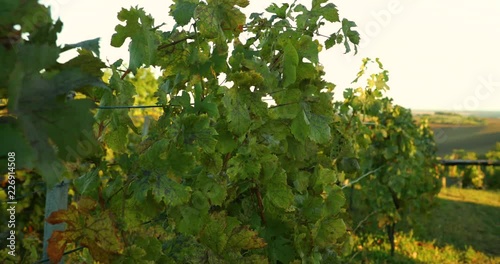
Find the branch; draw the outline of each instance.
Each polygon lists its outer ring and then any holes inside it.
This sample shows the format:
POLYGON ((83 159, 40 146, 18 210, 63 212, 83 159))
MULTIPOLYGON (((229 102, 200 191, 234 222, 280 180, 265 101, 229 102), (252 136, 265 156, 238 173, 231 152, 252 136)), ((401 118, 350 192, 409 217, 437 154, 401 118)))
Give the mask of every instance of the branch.
POLYGON ((352 232, 355 233, 356 233, 356 232, 361 226, 364 222, 365 222, 372 216, 379 212, 381 210, 376 210, 374 211, 369 214, 362 220, 358 223, 356 227, 352 232))
POLYGON ((276 108, 278 107, 290 105, 299 103, 301 102, 288 102, 290 103, 285 103, 278 105, 270 106, 269 109, 276 108))
POLYGON ((174 41, 170 43, 166 43, 158 46, 157 50, 161 50, 175 45, 179 43, 189 39, 193 39, 196 35, 194 34, 192 34, 178 40, 174 41))
POLYGON ((120 78, 121 80, 125 80, 124 79, 131 71, 131 69, 127 69, 122 75, 120 78))
POLYGON ((343 189, 347 187, 349 187, 358 182, 367 176, 377 171, 383 167, 384 166, 380 166, 380 167, 376 169, 366 173, 355 180, 351 182, 350 182, 347 184, 342 186, 342 190, 343 189))
MULTIPOLYGON (((80 247, 76 248, 72 250, 67 251, 63 253, 63 256, 66 255, 79 251, 84 249, 84 247, 80 247)), ((50 259, 48 258, 44 259, 43 259, 39 261, 35 262, 35 264, 46 263, 46 262, 50 262, 50 259)))

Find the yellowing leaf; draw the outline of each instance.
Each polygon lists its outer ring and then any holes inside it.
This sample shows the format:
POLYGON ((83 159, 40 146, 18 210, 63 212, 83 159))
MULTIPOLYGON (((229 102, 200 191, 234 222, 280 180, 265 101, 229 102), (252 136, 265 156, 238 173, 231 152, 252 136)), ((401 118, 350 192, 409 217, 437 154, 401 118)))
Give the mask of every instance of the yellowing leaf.
POLYGON ((242 226, 244 227, 235 228, 232 235, 229 238, 227 245, 228 248, 231 248, 231 250, 246 250, 262 248, 266 246, 265 241, 259 237, 257 232, 252 230, 247 226, 242 226))
POLYGON ((46 219, 48 223, 52 224, 67 223, 67 228, 63 231, 55 231, 49 240, 48 251, 48 256, 52 262, 59 262, 68 243, 79 243, 83 246, 88 248, 93 258, 98 261, 105 263, 109 263, 112 256, 119 254, 123 251, 124 246, 109 212, 107 211, 96 213, 96 202, 89 198, 82 198, 76 206, 72 205, 66 210, 62 210, 54 212, 46 219))

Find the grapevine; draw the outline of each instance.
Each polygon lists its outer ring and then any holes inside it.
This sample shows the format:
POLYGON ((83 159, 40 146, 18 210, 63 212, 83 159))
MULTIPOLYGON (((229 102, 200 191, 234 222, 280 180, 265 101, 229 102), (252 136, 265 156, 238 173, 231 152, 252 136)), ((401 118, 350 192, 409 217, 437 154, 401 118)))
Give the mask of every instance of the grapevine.
MULTIPOLYGON (((64 180, 71 182, 70 201, 67 209, 54 212, 45 220, 50 224, 66 224, 65 230, 55 231, 48 241, 48 259, 55 263, 64 258, 72 262, 133 263, 326 263, 337 260, 349 245, 349 220, 343 188, 362 183, 365 193, 387 191, 368 203, 376 203, 382 217, 394 216, 382 224, 393 224, 405 206, 393 208, 386 206, 391 193, 403 201, 432 195, 435 186, 428 167, 432 167, 432 138, 427 126, 417 128, 411 121, 411 113, 382 97, 388 72, 372 75, 367 89, 347 90, 344 102, 333 102, 334 85, 322 79, 325 73, 319 59, 319 50, 342 44, 346 52, 356 51, 359 40, 355 22, 340 17, 336 6, 324 0, 313 0, 309 8, 300 4, 269 5, 267 15, 252 14, 248 17, 241 11, 250 3, 246 0, 174 0, 169 13, 177 23, 166 30, 140 7, 123 8, 117 15, 119 22, 111 39, 111 46, 120 47, 130 39, 128 65, 121 60, 110 64, 100 61, 98 39, 60 46, 55 43, 63 23, 52 21, 47 8, 36 1, 18 1, 8 6, 6 18, 0 22, 0 59, 5 68, 0 73, 1 123, 2 150, 15 151, 20 161, 22 193, 30 198, 23 200, 22 212, 33 212, 30 229, 21 231, 25 242, 15 261, 40 261, 42 205, 28 187, 40 183, 40 194, 64 180), (64 64, 56 61, 60 53, 77 48, 78 55, 64 64), (338 26, 339 30, 326 36, 319 31, 326 22, 338 26), (148 70, 149 66, 161 69, 158 79, 148 70), (416 169, 415 175, 400 183, 406 172, 416 169), (77 95, 72 99, 65 96, 72 90, 77 95), (391 165, 397 155, 404 159, 391 165), (36 12, 38 19, 28 19, 36 12), (367 121, 373 122, 374 127, 366 126, 367 121), (373 158, 372 152, 384 154, 373 158)), ((0 258, 9 258, 2 250, 0 258)))

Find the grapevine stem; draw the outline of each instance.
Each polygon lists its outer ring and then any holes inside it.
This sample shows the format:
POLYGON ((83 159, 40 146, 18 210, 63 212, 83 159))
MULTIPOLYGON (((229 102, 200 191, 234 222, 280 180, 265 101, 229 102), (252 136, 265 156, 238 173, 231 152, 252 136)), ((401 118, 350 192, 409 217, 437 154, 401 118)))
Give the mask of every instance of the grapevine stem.
POLYGON ((131 69, 127 69, 122 75, 120 78, 122 81, 131 71, 131 69))
MULTIPOLYGON (((80 247, 76 248, 72 250, 67 251, 63 253, 63 256, 66 255, 79 251, 84 249, 84 247, 80 247)), ((44 259, 43 259, 37 262, 34 263, 36 264, 50 262, 50 259, 48 258, 44 259)))
POLYGON ((361 227, 364 222, 365 222, 372 216, 379 212, 381 210, 376 210, 374 211, 369 214, 362 220, 358 223, 355 229, 351 232, 355 234, 357 230, 361 227))
POLYGON ((355 180, 351 182, 350 182, 347 184, 342 186, 342 189, 349 187, 354 184, 358 182, 367 176, 377 171, 383 167, 384 166, 381 166, 376 169, 368 172, 361 176, 355 180))
POLYGON ((173 46, 179 43, 189 39, 193 39, 196 35, 197 34, 192 34, 178 40, 174 41, 170 43, 163 44, 159 46, 158 46, 157 50, 159 50, 167 48, 171 46, 173 46))

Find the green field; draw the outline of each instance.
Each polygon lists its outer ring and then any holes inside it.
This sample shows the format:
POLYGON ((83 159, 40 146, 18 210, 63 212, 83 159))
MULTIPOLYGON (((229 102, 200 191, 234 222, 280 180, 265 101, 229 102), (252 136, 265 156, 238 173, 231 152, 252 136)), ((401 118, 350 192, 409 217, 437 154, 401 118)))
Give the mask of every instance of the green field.
MULTIPOLYGON (((494 148, 496 142, 500 142, 500 117, 498 117, 494 114, 488 112, 490 115, 483 114, 483 116, 488 116, 490 117, 484 117, 484 124, 479 125, 461 124, 451 124, 457 116, 450 116, 450 124, 438 123, 440 124, 432 123, 430 124, 433 130, 438 150, 437 155, 441 157, 452 153, 453 149, 463 149, 467 151, 475 152, 479 155, 482 155, 494 148)), ((417 120, 423 115, 417 113, 416 120, 417 120)), ((480 116, 480 113, 476 116, 480 116)))
POLYGON ((487 119, 487 124, 483 126, 459 126, 437 125, 431 125, 432 129, 433 129, 438 149, 438 156, 443 156, 451 153, 453 149, 462 149, 475 152, 480 155, 484 154, 494 148, 496 142, 500 142, 500 119, 495 118, 493 119, 487 119))
POLYGON ((375 219, 367 226, 362 234, 355 239, 355 253, 346 261, 350 263, 500 263, 500 192, 479 190, 469 190, 452 188, 442 189, 435 206, 428 214, 416 216, 412 225, 406 222, 399 224, 396 240, 396 252, 394 257, 390 256, 389 251, 390 247, 386 235, 375 227, 375 219))

